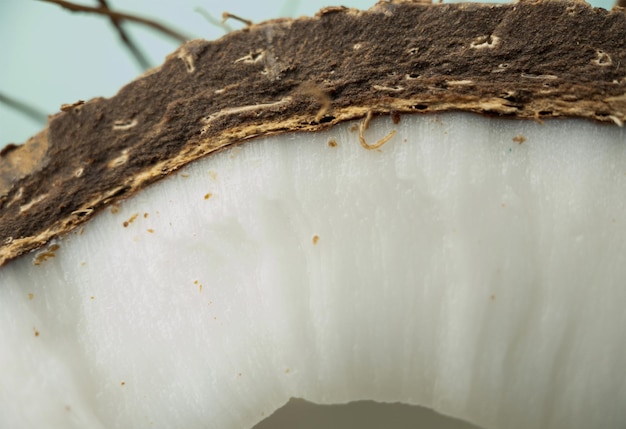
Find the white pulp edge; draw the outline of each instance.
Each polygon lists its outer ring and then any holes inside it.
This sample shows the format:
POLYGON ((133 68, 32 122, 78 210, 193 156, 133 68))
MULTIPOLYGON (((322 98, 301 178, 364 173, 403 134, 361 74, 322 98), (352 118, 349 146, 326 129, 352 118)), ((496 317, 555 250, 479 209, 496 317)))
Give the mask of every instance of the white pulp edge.
POLYGON ((492 428, 615 428, 626 424, 626 131, 581 120, 515 121, 458 113, 431 116, 403 116, 399 125, 386 118, 374 120, 365 136, 371 144, 395 128, 397 134, 379 150, 362 149, 353 122, 320 133, 277 136, 248 143, 195 163, 123 203, 115 215, 108 209, 78 232, 60 240, 56 256, 35 267, 36 252, 0 268, 0 428, 250 428, 294 396, 320 403, 340 403, 362 399, 419 404, 492 428))

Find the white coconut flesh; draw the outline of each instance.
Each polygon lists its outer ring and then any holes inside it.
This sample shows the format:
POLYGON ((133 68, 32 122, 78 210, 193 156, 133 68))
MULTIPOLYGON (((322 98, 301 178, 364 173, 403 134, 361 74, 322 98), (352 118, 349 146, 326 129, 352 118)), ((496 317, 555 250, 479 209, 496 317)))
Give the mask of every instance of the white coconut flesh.
POLYGON ((488 428, 618 428, 626 425, 626 139, 624 129, 580 120, 518 121, 459 114, 403 116, 397 125, 388 118, 374 119, 364 136, 370 144, 396 129, 396 135, 378 150, 364 150, 353 122, 322 132, 268 137, 241 145, 194 163, 121 204, 118 211, 106 210, 78 232, 62 239, 52 259, 30 254, 0 268, 0 428, 250 428, 295 396, 326 405, 364 399, 419 404, 488 428))

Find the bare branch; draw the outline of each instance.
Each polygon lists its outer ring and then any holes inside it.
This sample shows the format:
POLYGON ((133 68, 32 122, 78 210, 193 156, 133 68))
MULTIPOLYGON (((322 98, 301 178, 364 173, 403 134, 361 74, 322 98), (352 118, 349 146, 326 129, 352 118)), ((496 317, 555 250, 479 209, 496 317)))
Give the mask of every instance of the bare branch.
POLYGON ((211 24, 218 27, 223 29, 226 33, 231 32, 233 29, 229 25, 222 21, 214 17, 207 11, 203 8, 201 7, 197 7, 193 10, 200 14, 211 24))
POLYGON ((28 117, 34 121, 38 122, 40 124, 45 125, 47 121, 47 114, 36 108, 18 100, 0 93, 0 103, 4 104, 28 117))
POLYGON ((186 36, 159 23, 155 21, 129 14, 117 12, 103 7, 91 7, 77 4, 63 0, 38 0, 41 1, 56 4, 72 12, 86 12, 98 14, 110 17, 111 19, 124 20, 139 23, 148 26, 169 36, 181 43, 183 43, 190 39, 186 36))
MULTIPOLYGON (((126 46, 134 57, 139 65, 143 70, 150 69, 151 65, 147 58, 126 32, 122 26, 122 23, 120 19, 111 16, 111 22, 116 29, 121 39, 126 46)), ((110 11, 111 10, 108 4, 107 0, 98 0, 101 7, 102 8, 110 11)))
POLYGON ((234 19, 243 23, 247 26, 252 26, 253 22, 252 21, 227 12, 223 12, 222 15, 222 22, 226 22, 226 20, 230 19, 234 19))

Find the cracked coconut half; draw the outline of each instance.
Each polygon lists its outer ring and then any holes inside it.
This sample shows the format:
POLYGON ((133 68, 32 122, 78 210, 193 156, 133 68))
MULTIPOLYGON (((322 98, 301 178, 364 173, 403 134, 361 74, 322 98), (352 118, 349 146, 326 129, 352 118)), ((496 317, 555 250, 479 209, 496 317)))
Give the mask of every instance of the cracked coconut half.
POLYGON ((46 129, 23 145, 4 148, 0 160, 0 426, 67 428, 249 428, 295 396, 319 403, 343 403, 362 399, 423 405, 487 428, 618 428, 626 426, 626 137, 626 14, 622 8, 594 9, 584 2, 542 1, 497 5, 396 2, 381 2, 368 11, 329 7, 310 18, 276 20, 250 26, 213 42, 197 40, 185 44, 160 66, 121 89, 117 96, 70 106, 51 118, 46 129))

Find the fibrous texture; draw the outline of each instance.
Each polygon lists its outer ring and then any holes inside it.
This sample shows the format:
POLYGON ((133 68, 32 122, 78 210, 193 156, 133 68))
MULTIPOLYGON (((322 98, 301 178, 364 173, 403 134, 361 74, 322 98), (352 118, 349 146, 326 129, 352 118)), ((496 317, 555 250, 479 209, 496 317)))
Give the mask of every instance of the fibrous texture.
POLYGON ((23 146, 4 149, 0 155, 0 408, 0 427, 119 428, 133 427, 248 428, 294 396, 326 404, 364 399, 425 405, 490 428, 617 428, 626 426, 626 312, 622 309, 626 298, 626 137, 621 126, 626 118, 626 16, 620 8, 610 12, 571 2, 524 2, 508 5, 430 5, 391 1, 362 12, 340 8, 326 9, 313 18, 264 22, 215 42, 193 41, 181 47, 163 64, 122 89, 114 98, 88 101, 54 116, 46 129, 23 146))
POLYGON ((13 428, 21 421, 55 423, 60 427, 130 427, 243 428, 252 426, 293 396, 327 404, 367 399, 425 405, 490 428, 618 428, 626 422, 626 340, 625 336, 626 214, 626 150, 623 130, 579 121, 552 121, 547 124, 481 118, 467 114, 446 114, 439 116, 403 117, 398 125, 380 118, 364 136, 373 141, 396 129, 396 135, 378 151, 364 150, 351 123, 319 134, 291 135, 253 142, 192 165, 97 218, 78 233, 68 236, 55 251, 44 250, 6 265, 0 273, 1 356, 3 376, 0 421, 13 428))
POLYGON ((329 7, 312 18, 270 21, 227 36, 215 42, 194 41, 184 45, 161 66, 127 86, 110 100, 97 99, 54 116, 47 129, 22 148, 5 151, 0 160, 0 264, 80 225, 108 204, 134 193, 185 164, 227 146, 256 136, 294 131, 314 131, 371 113, 421 113, 450 110, 463 110, 520 118, 546 118, 574 116, 620 124, 626 120, 626 14, 620 9, 609 12, 578 2, 547 1, 497 5, 456 4, 435 5, 406 2, 380 3, 368 11, 329 7))

